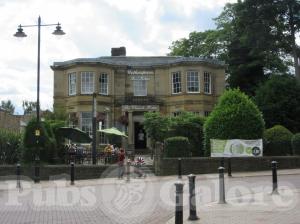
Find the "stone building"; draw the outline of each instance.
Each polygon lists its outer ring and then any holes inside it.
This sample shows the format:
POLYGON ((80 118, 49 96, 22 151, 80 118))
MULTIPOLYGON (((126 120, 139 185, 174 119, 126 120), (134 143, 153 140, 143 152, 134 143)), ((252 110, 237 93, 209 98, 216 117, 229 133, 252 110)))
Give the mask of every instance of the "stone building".
MULTIPOLYGON (((166 115, 175 116, 183 111, 187 111, 206 116, 211 112, 218 98, 225 89, 225 65, 220 61, 195 57, 145 56, 126 56, 126 48, 112 48, 112 56, 93 58, 80 58, 62 62, 55 62, 51 67, 54 72, 54 108, 63 108, 69 115, 70 125, 76 126, 91 134, 92 128, 92 117, 93 93, 96 93, 96 107, 98 128, 116 127, 123 130, 127 130, 129 147, 140 148, 146 148, 147 144, 146 134, 143 128, 143 113, 149 111, 157 111, 166 115)), ((105 143, 105 138, 101 135, 97 138, 100 145, 105 143)))

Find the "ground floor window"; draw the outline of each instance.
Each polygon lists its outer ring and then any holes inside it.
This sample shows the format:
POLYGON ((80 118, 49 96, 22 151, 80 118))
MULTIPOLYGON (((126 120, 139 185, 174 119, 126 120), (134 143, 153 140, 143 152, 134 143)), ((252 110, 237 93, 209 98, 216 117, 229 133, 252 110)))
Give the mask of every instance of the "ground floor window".
MULTIPOLYGON (((105 113, 102 120, 101 121, 100 120, 98 124, 99 130, 100 130, 104 129, 109 128, 108 121, 108 115, 105 113)), ((109 143, 108 139, 104 133, 100 132, 99 133, 99 143, 100 145, 107 144, 109 143)))
POLYGON ((87 133, 91 136, 92 136, 92 112, 81 112, 81 130, 87 133))

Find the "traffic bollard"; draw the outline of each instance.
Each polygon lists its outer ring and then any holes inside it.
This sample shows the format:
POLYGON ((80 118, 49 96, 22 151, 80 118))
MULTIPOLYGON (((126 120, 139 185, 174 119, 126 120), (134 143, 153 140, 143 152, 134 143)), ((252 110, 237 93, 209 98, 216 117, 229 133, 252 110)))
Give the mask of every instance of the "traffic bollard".
POLYGON ((74 162, 71 162, 71 185, 74 185, 75 184, 74 180, 75 182, 75 171, 74 162))
POLYGON ((17 184, 16 186, 19 190, 21 188, 21 184, 20 180, 21 170, 20 163, 18 163, 16 169, 16 174, 17 184))
POLYGON ((125 170, 127 170, 126 174, 127 172, 127 177, 126 181, 129 182, 130 180, 130 166, 131 164, 130 159, 128 159, 127 164, 127 169, 125 170))
POLYGON ((228 177, 232 177, 231 163, 231 158, 228 158, 228 177))
POLYGON ((182 159, 180 158, 178 158, 178 179, 182 179, 182 159))
POLYGON ((225 198, 225 191, 224 176, 224 167, 220 167, 218 168, 219 172, 219 204, 224 204, 226 203, 225 198))
POLYGON ((278 189, 277 174, 277 166, 278 162, 277 161, 273 161, 271 162, 272 170, 272 179, 273 187, 272 194, 278 194, 278 189))
POLYGON ((175 224, 183 224, 183 188, 184 184, 180 182, 176 182, 178 183, 175 183, 176 189, 176 197, 175 214, 175 224))
POLYGON ((188 174, 189 184, 189 203, 190 209, 189 216, 188 220, 198 220, 196 208, 196 203, 195 196, 196 198, 195 191, 195 178, 196 176, 192 174, 190 174, 189 176, 188 174))
POLYGON ((39 159, 36 158, 35 161, 35 170, 34 168, 35 172, 34 179, 34 183, 39 183, 40 181, 40 168, 39 159))

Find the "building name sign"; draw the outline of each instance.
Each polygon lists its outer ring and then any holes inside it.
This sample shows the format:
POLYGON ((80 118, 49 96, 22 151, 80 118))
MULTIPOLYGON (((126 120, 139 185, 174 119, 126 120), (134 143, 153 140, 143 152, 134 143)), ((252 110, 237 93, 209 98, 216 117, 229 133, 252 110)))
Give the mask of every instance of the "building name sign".
POLYGON ((122 108, 123 111, 127 110, 132 111, 136 111, 134 110, 141 111, 158 111, 159 109, 160 108, 156 105, 123 105, 122 108))
POLYGON ((127 73, 130 75, 153 75, 154 73, 154 71, 148 70, 133 70, 129 69, 128 71, 127 69, 127 73))
POLYGON ((150 78, 146 76, 132 76, 131 79, 133 81, 147 80, 146 81, 150 80, 150 78))

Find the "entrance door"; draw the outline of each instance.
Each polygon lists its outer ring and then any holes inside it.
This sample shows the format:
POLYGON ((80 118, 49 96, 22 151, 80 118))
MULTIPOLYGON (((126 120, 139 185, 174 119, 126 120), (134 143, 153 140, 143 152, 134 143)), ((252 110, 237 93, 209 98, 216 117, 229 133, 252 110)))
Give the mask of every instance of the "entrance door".
POLYGON ((138 149, 145 149, 147 144, 146 139, 146 134, 142 124, 138 122, 134 122, 135 134, 135 148, 138 149))

